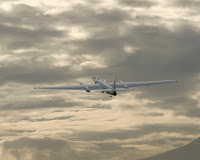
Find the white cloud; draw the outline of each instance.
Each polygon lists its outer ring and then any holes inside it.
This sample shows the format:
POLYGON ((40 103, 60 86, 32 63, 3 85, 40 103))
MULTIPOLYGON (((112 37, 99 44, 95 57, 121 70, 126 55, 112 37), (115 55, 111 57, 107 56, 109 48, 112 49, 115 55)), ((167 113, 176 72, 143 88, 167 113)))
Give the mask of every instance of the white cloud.
POLYGON ((68 32, 69 39, 74 40, 84 40, 90 37, 89 31, 88 33, 85 29, 84 29, 81 27, 75 26, 77 27, 72 27, 68 29, 69 33, 68 32))
POLYGON ((137 48, 135 48, 129 45, 125 45, 123 49, 124 49, 125 52, 129 55, 137 54, 136 53, 137 48))

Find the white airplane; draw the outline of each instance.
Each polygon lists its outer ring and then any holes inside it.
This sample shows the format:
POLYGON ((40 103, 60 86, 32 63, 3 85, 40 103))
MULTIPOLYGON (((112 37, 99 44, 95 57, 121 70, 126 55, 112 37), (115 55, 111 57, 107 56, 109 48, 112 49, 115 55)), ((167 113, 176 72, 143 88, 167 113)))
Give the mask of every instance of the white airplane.
POLYGON ((72 86, 54 87, 36 87, 33 89, 50 89, 67 90, 84 90, 87 92, 91 92, 89 91, 94 90, 97 92, 105 93, 110 94, 110 97, 115 96, 117 95, 117 91, 127 91, 131 89, 131 88, 143 86, 148 86, 153 85, 166 83, 177 82, 177 80, 169 80, 159 81, 141 82, 123 82, 120 80, 116 83, 115 81, 116 77, 114 74, 113 83, 109 83, 105 80, 99 77, 100 76, 94 77, 92 77, 92 78, 95 83, 95 84, 86 85, 82 83, 79 84, 81 85, 76 86, 72 86))

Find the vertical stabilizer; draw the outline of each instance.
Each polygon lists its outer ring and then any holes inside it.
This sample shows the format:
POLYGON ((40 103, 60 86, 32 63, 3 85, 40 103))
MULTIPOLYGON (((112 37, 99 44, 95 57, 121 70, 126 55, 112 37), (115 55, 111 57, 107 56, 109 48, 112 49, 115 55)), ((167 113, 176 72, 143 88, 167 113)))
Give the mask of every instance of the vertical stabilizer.
POLYGON ((115 82, 116 84, 116 74, 114 74, 113 81, 113 88, 115 91, 116 86, 115 82))

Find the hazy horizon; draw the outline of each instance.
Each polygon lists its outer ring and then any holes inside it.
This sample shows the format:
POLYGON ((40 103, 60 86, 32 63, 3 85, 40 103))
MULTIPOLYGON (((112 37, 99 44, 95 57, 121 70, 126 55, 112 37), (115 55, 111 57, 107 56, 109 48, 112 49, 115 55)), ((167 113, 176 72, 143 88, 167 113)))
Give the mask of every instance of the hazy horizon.
POLYGON ((200 52, 200 17, 199 13, 200 2, 196 0, 176 0, 172 1, 162 0, 111 0, 107 1, 97 0, 56 0, 1 0, 0 5, 0 124, 0 157, 6 160, 67 159, 76 160, 81 159, 94 160, 136 160, 148 157, 183 145, 200 136, 200 52), (148 87, 140 87, 128 92, 120 92, 116 97, 110 98, 109 95, 94 92, 88 93, 84 91, 59 91, 33 90, 37 86, 54 86, 77 85, 81 82, 88 84, 93 83, 91 77, 97 75, 111 82, 114 74, 118 75, 116 80, 129 81, 147 81, 171 79, 177 79, 178 83, 160 85, 148 87))

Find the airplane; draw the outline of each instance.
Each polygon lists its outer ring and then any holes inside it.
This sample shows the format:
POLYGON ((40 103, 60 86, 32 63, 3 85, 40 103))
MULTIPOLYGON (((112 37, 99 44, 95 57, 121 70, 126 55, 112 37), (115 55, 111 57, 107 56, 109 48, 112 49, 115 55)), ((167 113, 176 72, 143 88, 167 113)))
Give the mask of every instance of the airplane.
POLYGON ((97 92, 106 93, 110 95, 110 97, 115 96, 117 95, 117 91, 127 91, 135 87, 146 86, 161 84, 175 82, 179 82, 176 80, 170 80, 158 81, 140 82, 123 82, 120 80, 116 84, 116 75, 114 75, 113 79, 113 83, 110 83, 103 79, 98 76, 92 78, 95 83, 96 84, 91 84, 87 85, 82 83, 79 84, 81 85, 76 86, 72 86, 54 87, 36 87, 33 89, 48 89, 65 90, 84 90, 87 92, 91 92, 89 91, 94 90, 97 92))

